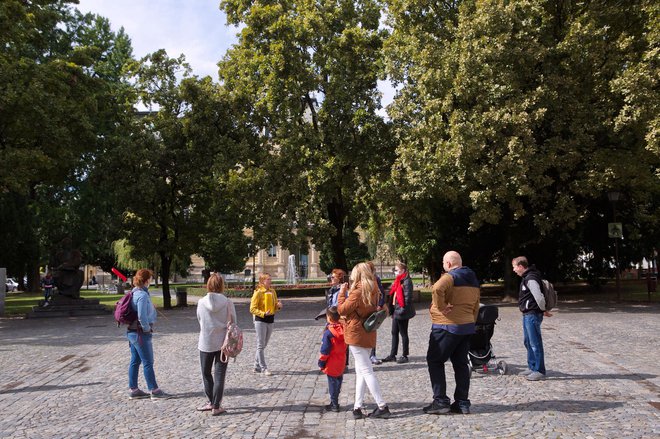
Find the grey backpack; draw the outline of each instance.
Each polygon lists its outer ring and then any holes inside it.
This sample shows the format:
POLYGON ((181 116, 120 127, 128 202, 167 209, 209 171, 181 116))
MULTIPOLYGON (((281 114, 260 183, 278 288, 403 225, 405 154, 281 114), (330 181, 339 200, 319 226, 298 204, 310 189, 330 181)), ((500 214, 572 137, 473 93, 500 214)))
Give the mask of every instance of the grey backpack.
POLYGON ((557 293, 552 283, 545 279, 542 279, 542 291, 545 297, 546 307, 545 311, 549 311, 556 307, 558 299, 557 293))

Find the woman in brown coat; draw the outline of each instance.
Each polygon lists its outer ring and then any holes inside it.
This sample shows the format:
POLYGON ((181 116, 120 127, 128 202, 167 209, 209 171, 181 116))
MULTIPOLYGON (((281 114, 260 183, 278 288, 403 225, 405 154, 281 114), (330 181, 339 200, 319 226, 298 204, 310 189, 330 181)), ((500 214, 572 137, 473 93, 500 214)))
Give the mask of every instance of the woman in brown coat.
POLYGON ((382 396, 379 384, 374 373, 370 357, 371 349, 376 346, 376 331, 366 332, 363 326, 364 321, 376 310, 379 294, 379 290, 373 272, 366 263, 360 263, 353 268, 350 278, 351 284, 350 290, 346 282, 342 285, 338 298, 338 311, 345 319, 344 338, 355 361, 356 385, 355 398, 353 414, 356 420, 365 417, 362 408, 366 384, 378 407, 368 415, 374 418, 389 418, 390 412, 382 396), (349 291, 348 297, 344 294, 349 291))

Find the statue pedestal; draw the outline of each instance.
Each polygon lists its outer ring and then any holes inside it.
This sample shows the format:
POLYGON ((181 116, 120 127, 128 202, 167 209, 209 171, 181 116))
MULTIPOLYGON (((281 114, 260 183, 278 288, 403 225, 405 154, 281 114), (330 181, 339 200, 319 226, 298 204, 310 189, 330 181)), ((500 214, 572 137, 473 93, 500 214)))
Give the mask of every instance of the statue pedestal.
POLYGON ((100 304, 98 299, 94 299, 74 298, 62 295, 55 295, 45 307, 45 301, 40 301, 38 306, 33 307, 32 311, 26 313, 26 318, 68 317, 78 316, 99 315, 105 315, 111 312, 105 306, 100 304))

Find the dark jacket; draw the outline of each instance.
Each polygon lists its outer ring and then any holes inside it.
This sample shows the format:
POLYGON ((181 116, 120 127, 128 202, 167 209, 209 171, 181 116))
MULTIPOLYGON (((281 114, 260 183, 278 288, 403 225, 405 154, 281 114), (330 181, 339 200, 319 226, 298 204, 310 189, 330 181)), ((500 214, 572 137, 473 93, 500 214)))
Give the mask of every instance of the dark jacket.
POLYGON ((522 313, 543 313, 536 301, 531 291, 528 286, 529 280, 535 280, 538 284, 542 292, 542 276, 539 270, 534 265, 530 265, 520 278, 522 278, 519 289, 519 308, 522 313))
POLYGON ((393 308, 392 317, 398 320, 405 320, 413 318, 416 314, 413 301, 413 285, 411 276, 407 275, 401 282, 401 284, 403 291, 404 306, 402 308, 396 300, 394 293, 390 297, 390 304, 393 308))

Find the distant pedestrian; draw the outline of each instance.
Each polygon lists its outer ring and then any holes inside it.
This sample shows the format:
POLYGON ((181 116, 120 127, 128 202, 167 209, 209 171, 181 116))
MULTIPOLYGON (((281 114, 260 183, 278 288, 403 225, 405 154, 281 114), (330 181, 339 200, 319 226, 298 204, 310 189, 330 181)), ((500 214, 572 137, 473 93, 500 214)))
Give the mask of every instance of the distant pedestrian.
POLYGON ((337 297, 342 283, 347 282, 347 276, 345 271, 339 268, 334 268, 329 276, 330 286, 325 292, 325 307, 318 314, 315 318, 315 321, 326 317, 326 312, 329 307, 333 306, 337 307, 337 297))
POLYGON ((53 292, 54 282, 52 275, 49 271, 43 279, 42 283, 44 290, 44 306, 48 306, 53 296, 53 292))
POLYGON ((377 404, 377 408, 369 414, 369 417, 378 418, 390 418, 390 411, 381 394, 380 386, 373 370, 373 366, 370 360, 370 350, 376 346, 377 331, 367 332, 362 324, 370 315, 376 311, 379 293, 374 274, 366 263, 360 263, 353 268, 350 278, 351 286, 345 283, 341 287, 338 298, 338 311, 345 319, 345 340, 354 359, 355 365, 356 381, 355 399, 353 413, 355 420, 365 417, 362 407, 366 385, 377 404), (348 297, 345 296, 348 290, 348 297))
POLYGON ((127 327, 127 334, 131 355, 128 372, 129 379, 130 399, 136 399, 149 397, 153 400, 168 398, 167 394, 160 389, 157 383, 154 370, 154 357, 152 340, 154 328, 157 318, 157 313, 148 290, 153 274, 149 269, 139 269, 133 278, 132 307, 137 313, 138 318, 127 327), (142 364, 144 377, 151 395, 139 389, 138 384, 139 365, 142 364))
POLYGON ((382 360, 384 362, 395 361, 400 364, 408 363, 409 347, 409 343, 408 328, 409 320, 414 317, 416 313, 413 301, 413 283, 407 269, 407 265, 399 261, 394 268, 394 272, 396 277, 390 289, 389 296, 389 305, 391 310, 392 326, 391 333, 392 337, 390 354, 382 360), (402 356, 397 358, 399 339, 400 334, 402 342, 402 356))
POLYGON ((259 283, 252 296, 250 307, 250 311, 254 317, 254 323, 257 343, 255 356, 254 369, 254 373, 260 373, 266 376, 273 375, 267 366, 265 356, 265 349, 273 332, 274 316, 282 307, 282 303, 278 301, 276 291, 271 287, 272 279, 269 273, 264 273, 259 276, 259 283))
POLYGON ((225 412, 222 402, 228 362, 221 361, 221 353, 220 349, 224 341, 229 321, 236 322, 236 313, 234 305, 224 294, 224 279, 218 274, 210 274, 207 283, 207 294, 197 303, 197 318, 200 325, 200 331, 198 345, 205 394, 207 398, 207 403, 196 410, 201 411, 210 411, 214 417, 225 412))
POLYGON ((342 385, 346 356, 346 344, 344 338, 344 332, 343 325, 339 322, 340 316, 335 306, 330 306, 326 312, 326 317, 327 323, 322 335, 322 341, 318 363, 319 368, 327 375, 328 384, 330 399, 330 404, 325 406, 326 410, 339 412, 340 408, 338 400, 342 385))
POLYGON ((524 342, 527 352, 527 368, 519 374, 531 381, 539 381, 546 378, 546 370, 544 360, 544 352, 541 331, 541 326, 544 315, 549 317, 553 315, 546 311, 545 297, 542 291, 542 278, 541 274, 534 265, 530 266, 526 257, 520 256, 512 260, 513 271, 522 278, 519 289, 519 308, 523 315, 523 330, 524 342))
POLYGON ((445 414, 451 412, 456 413, 469 414, 471 404, 469 398, 470 372, 468 357, 470 335, 475 333, 475 324, 479 309, 480 293, 480 285, 475 273, 470 268, 463 266, 460 254, 454 251, 448 251, 443 258, 443 267, 446 272, 433 286, 430 311, 432 326, 427 354, 427 362, 433 393, 433 402, 422 410, 428 414, 445 414), (451 360, 454 372, 455 382, 454 402, 450 404, 450 400, 447 395, 445 369, 446 360, 451 360))

